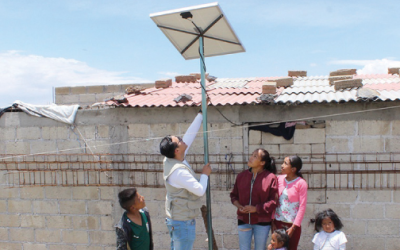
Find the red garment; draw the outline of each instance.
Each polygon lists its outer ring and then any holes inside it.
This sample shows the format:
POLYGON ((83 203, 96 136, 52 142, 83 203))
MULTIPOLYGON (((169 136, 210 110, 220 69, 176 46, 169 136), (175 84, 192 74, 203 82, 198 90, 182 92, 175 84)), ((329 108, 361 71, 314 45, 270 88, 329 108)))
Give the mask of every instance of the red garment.
POLYGON ((256 213, 241 213, 238 208, 237 213, 237 218, 247 224, 256 224, 260 222, 271 222, 272 218, 271 217, 275 210, 278 202, 278 184, 277 177, 272 173, 266 170, 258 173, 254 181, 251 197, 251 204, 250 204, 250 192, 253 175, 250 169, 242 172, 238 175, 233 189, 230 195, 232 203, 237 200, 242 206, 251 205, 256 206, 256 213), (250 214, 250 220, 248 219, 250 214))
MULTIPOLYGON (((297 250, 297 249, 301 234, 301 226, 299 227, 297 227, 292 235, 289 240, 289 248, 287 249, 293 250, 297 250)), ((274 222, 276 229, 282 229, 286 230, 292 226, 293 224, 280 221, 274 220, 274 222)))

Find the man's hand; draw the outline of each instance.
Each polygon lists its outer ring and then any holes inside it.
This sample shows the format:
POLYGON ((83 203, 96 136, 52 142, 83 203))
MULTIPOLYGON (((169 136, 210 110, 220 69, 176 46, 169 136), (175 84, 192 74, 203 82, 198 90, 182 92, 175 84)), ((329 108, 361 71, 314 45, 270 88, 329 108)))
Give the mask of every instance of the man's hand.
POLYGON ((208 176, 211 174, 212 170, 210 166, 210 163, 206 164, 203 168, 202 174, 204 174, 208 176))

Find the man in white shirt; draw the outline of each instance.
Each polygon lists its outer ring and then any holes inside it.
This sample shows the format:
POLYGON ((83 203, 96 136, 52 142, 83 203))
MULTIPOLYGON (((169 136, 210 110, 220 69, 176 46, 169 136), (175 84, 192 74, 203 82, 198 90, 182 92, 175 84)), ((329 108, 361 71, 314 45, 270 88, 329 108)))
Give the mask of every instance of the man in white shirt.
POLYGON ((200 199, 206 191, 207 187, 208 177, 211 173, 211 169, 210 164, 206 164, 203 168, 202 174, 199 181, 189 163, 185 159, 186 154, 191 145, 194 140, 202 122, 202 115, 200 112, 190 126, 182 139, 176 136, 167 136, 163 138, 160 144, 160 153, 165 156, 164 162, 164 170, 163 174, 166 188, 167 189, 166 204, 165 208, 167 217, 166 222, 171 238, 171 250, 188 250, 192 249, 195 238, 195 218, 200 212, 201 203, 200 199))

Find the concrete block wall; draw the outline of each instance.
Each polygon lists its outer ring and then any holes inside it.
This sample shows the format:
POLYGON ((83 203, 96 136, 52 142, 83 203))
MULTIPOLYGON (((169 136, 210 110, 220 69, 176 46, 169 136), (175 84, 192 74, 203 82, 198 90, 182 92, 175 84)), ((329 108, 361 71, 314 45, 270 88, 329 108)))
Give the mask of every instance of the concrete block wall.
MULTIPOLYGON (((110 250, 115 248, 115 233, 113 227, 123 213, 116 200, 117 192, 123 188, 109 187, 34 187, 9 188, 5 185, 7 177, 6 171, 0 171, 0 249, 58 249, 79 250, 83 249, 110 250)), ((69 153, 89 153, 88 144, 95 153, 157 153, 160 139, 168 134, 182 135, 186 130, 191 120, 165 123, 166 117, 149 116, 107 115, 102 111, 96 111, 93 118, 78 111, 77 127, 73 128, 44 118, 34 118, 22 113, 6 113, 0 121, 0 153, 5 154, 26 154, 53 151, 69 153), (117 143, 129 141, 121 146, 117 143), (71 151, 62 151, 71 148, 76 149, 71 151)), ((303 234, 300 244, 300 249, 310 249, 314 226, 308 222, 317 212, 329 207, 335 210, 343 220, 345 226, 344 230, 349 240, 348 249, 382 249, 387 250, 398 249, 400 223, 398 213, 400 206, 399 190, 310 190, 307 211, 303 224, 303 234)), ((325 128, 311 128, 297 129, 293 138, 289 141, 258 131, 249 131, 249 152, 259 147, 263 147, 270 151, 273 156, 282 157, 288 154, 301 153, 316 157, 321 153, 350 152, 396 152, 400 134, 398 121, 333 121, 327 120, 325 128)), ((229 200, 229 191, 212 190, 213 224, 218 246, 222 249, 238 249, 235 209, 229 200)), ((243 154, 243 131, 223 122, 210 122, 209 127, 210 154, 221 154, 234 153, 235 157, 243 154)), ((146 198, 146 204, 152 214, 156 249, 167 249, 169 244, 169 237, 164 222, 164 209, 165 189, 138 188, 146 198)), ((202 218, 198 216, 195 249, 207 249, 206 234, 202 218)), ((200 157, 203 152, 201 133, 190 151, 200 157)))
POLYGON ((154 83, 144 83, 142 84, 134 84, 112 85, 102 85, 88 86, 66 87, 59 87, 55 88, 55 103, 61 105, 78 104, 82 106, 91 105, 98 102, 102 102, 107 99, 109 99, 116 96, 125 94, 125 88, 132 86, 140 86, 146 88, 154 87, 154 83))

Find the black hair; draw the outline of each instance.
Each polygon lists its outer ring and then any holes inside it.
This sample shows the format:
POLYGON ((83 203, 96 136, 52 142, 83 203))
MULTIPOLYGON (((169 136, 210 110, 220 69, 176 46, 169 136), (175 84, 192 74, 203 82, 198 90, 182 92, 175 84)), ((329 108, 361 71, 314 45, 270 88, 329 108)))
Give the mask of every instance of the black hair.
POLYGON ((255 152, 261 151, 261 161, 263 161, 265 162, 264 167, 265 170, 267 170, 272 173, 275 174, 277 173, 277 171, 275 163, 275 159, 272 157, 270 157, 270 155, 268 151, 262 148, 259 148, 254 151, 255 152))
POLYGON ((128 211, 131 206, 135 203, 135 199, 137 192, 136 188, 128 188, 130 189, 126 189, 120 192, 119 191, 118 197, 120 206, 124 209, 128 211))
POLYGON ((302 168, 302 161, 300 157, 296 155, 292 156, 288 156, 289 162, 290 160, 291 167, 297 168, 296 169, 296 175, 302 178, 303 178, 302 173, 301 175, 300 171, 302 168))
POLYGON ((174 158, 175 156, 175 150, 178 146, 178 144, 172 141, 172 139, 170 135, 168 135, 161 140, 160 145, 160 153, 168 158, 174 158))
POLYGON ((344 227, 340 219, 336 213, 331 209, 327 209, 317 214, 315 218, 315 231, 317 232, 321 231, 322 227, 322 221, 326 218, 330 218, 334 224, 335 230, 339 230, 344 227))
POLYGON ((289 241, 290 239, 288 234, 287 234, 285 229, 279 229, 275 230, 273 234, 276 234, 277 238, 278 243, 279 242, 281 242, 283 243, 283 247, 286 247, 284 248, 289 249, 289 241))

